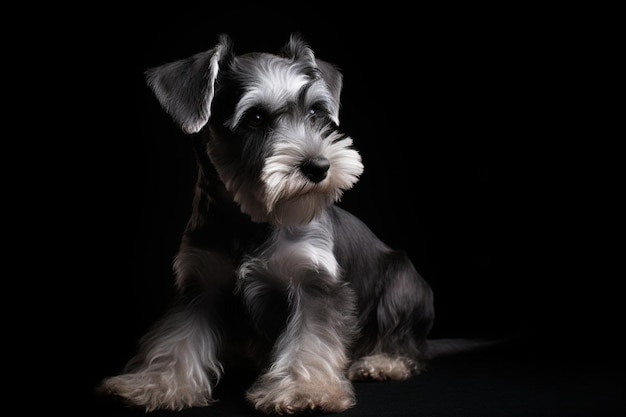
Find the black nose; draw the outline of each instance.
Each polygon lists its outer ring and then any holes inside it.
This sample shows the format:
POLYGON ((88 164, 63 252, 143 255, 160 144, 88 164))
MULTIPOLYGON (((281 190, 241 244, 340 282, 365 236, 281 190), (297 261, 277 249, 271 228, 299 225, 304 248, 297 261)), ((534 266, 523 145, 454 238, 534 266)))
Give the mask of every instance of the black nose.
POLYGON ((326 178, 328 170, 330 166, 329 160, 323 157, 316 157, 305 160, 302 164, 300 168, 302 173, 311 181, 315 183, 319 183, 326 178))

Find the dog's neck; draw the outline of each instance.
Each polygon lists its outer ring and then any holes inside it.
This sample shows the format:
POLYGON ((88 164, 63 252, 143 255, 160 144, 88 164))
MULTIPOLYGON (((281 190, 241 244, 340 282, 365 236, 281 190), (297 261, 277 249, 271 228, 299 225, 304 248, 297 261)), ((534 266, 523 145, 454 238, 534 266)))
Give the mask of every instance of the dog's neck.
POLYGON ((252 222, 249 215, 242 213, 239 207, 220 179, 206 152, 206 139, 199 135, 193 138, 194 148, 199 168, 193 200, 192 214, 187 224, 184 237, 190 244, 229 253, 238 253, 245 252, 250 244, 254 245, 268 236, 272 227, 268 224, 252 222))

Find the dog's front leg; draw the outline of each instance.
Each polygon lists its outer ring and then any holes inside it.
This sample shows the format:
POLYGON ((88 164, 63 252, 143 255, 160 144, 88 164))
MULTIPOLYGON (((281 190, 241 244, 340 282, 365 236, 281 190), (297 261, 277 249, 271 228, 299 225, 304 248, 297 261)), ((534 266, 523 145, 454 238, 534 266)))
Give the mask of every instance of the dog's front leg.
POLYGON ((145 408, 147 412, 159 409, 179 410, 183 408, 205 406, 212 402, 212 378, 217 379, 221 373, 220 365, 215 358, 217 336, 208 324, 204 310, 196 306, 180 305, 171 310, 153 329, 142 338, 140 352, 127 364, 124 374, 108 378, 103 382, 102 389, 121 398, 130 405, 145 408))
POLYGON ((218 359, 221 335, 218 329, 215 308, 216 300, 221 298, 218 284, 231 276, 228 272, 227 262, 219 255, 183 245, 176 258, 175 267, 179 289, 176 302, 164 316, 141 340, 139 352, 127 363, 123 374, 105 379, 100 387, 103 391, 116 395, 129 405, 151 411, 159 409, 180 410, 184 408, 206 406, 214 401, 212 397, 213 386, 222 374, 222 366, 218 359))
POLYGON ((345 375, 348 362, 347 349, 354 330, 354 320, 353 311, 354 297, 352 291, 344 283, 335 282, 314 272, 310 272, 306 279, 291 284, 288 290, 288 297, 290 312, 286 328, 278 339, 273 352, 271 366, 260 377, 247 393, 247 397, 257 409, 266 413, 291 414, 306 411, 341 412, 354 405, 355 399, 352 385, 345 375))

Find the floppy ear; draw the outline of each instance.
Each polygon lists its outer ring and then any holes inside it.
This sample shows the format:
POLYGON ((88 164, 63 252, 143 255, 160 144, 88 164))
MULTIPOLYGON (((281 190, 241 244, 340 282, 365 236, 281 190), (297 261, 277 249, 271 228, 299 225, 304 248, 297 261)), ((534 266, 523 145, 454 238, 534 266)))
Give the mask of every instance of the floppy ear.
POLYGON ((217 45, 210 50, 196 54, 186 59, 169 63, 147 70, 146 75, 147 83, 164 109, 185 132, 190 134, 200 131, 208 122, 211 112, 211 105, 214 94, 215 83, 221 65, 232 52, 232 42, 227 35, 221 34, 217 45))
POLYGON ((337 66, 328 62, 315 58, 313 51, 306 43, 298 32, 291 35, 288 43, 284 46, 281 52, 283 56, 289 57, 294 60, 309 60, 311 66, 317 68, 328 87, 334 102, 334 110, 331 117, 336 124, 339 125, 339 117, 340 97, 342 89, 342 83, 343 77, 337 66))

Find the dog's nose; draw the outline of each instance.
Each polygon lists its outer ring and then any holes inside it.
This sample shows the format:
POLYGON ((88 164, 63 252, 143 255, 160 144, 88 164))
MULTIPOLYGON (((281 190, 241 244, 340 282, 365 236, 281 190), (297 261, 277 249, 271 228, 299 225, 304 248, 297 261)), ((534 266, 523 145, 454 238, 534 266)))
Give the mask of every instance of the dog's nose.
POLYGON ((302 164, 300 168, 302 173, 311 181, 315 183, 319 183, 326 178, 328 170, 330 166, 329 160, 323 157, 316 157, 305 160, 302 164))

